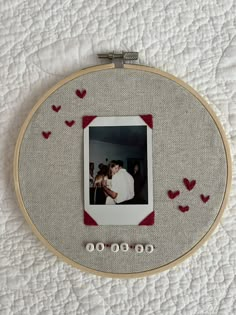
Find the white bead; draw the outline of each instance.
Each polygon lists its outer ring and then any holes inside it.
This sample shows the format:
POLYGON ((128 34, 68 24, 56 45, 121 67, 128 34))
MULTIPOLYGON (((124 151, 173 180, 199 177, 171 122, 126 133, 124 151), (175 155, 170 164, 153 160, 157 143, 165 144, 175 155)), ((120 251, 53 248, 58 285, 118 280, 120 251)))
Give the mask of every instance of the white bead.
POLYGON ((123 252, 127 252, 129 249, 129 245, 126 243, 121 243, 120 246, 121 251, 123 252))
POLYGON ((138 253, 142 253, 144 250, 144 248, 142 244, 139 244, 135 245, 135 251, 138 253))
POLYGON ((149 244, 145 245, 145 252, 148 253, 152 253, 154 249, 154 246, 152 244, 149 244))
POLYGON ((96 250, 100 252, 104 250, 105 246, 104 247, 104 243, 100 242, 96 244, 96 250))
POLYGON ((93 252, 94 250, 94 244, 92 243, 87 243, 86 246, 86 250, 89 252, 93 252))
POLYGON ((111 246, 111 251, 114 252, 118 252, 119 250, 119 244, 115 243, 114 242, 111 246))

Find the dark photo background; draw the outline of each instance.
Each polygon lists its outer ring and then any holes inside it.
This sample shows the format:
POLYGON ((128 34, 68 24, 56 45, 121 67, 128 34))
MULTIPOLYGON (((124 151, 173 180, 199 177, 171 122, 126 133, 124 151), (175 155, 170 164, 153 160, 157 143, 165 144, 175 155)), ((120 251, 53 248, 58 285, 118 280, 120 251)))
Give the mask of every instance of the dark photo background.
POLYGON ((139 197, 146 205, 148 202, 148 193, 147 162, 147 126, 113 126, 111 127, 89 127, 89 162, 92 167, 93 177, 95 178, 99 170, 99 165, 103 164, 106 165, 112 160, 119 160, 123 161, 123 166, 134 178, 135 190, 139 192, 139 197), (139 170, 138 175, 134 173, 135 165, 138 165, 139 170))

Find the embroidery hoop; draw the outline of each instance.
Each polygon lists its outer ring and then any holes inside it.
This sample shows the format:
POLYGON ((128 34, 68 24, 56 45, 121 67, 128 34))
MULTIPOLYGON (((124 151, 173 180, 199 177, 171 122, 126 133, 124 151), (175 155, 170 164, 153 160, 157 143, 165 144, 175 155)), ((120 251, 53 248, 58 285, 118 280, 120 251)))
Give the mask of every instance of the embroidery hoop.
POLYGON ((122 68, 129 70, 137 70, 159 75, 170 80, 175 82, 193 95, 204 107, 208 112, 216 125, 221 137, 225 151, 226 161, 227 159, 227 165, 226 188, 222 204, 214 221, 205 235, 191 248, 187 252, 176 259, 168 263, 157 268, 140 272, 126 273, 105 272, 89 268, 79 263, 68 257, 54 247, 47 238, 42 235, 32 220, 25 206, 21 193, 19 178, 19 159, 21 146, 26 130, 34 115, 47 98, 65 84, 81 76, 104 70, 111 70, 116 68, 115 64, 111 63, 87 68, 78 71, 59 82, 41 97, 30 112, 21 129, 19 135, 16 145, 14 159, 14 181, 16 193, 20 208, 26 220, 34 233, 42 242, 46 247, 61 259, 67 263, 81 270, 101 276, 117 278, 134 278, 148 276, 172 268, 186 259, 196 252, 208 239, 219 223, 224 211, 229 196, 231 183, 232 169, 232 165, 229 146, 225 133, 217 117, 214 112, 205 100, 190 86, 178 78, 170 74, 155 68, 153 68, 146 66, 134 64, 124 64, 122 68))

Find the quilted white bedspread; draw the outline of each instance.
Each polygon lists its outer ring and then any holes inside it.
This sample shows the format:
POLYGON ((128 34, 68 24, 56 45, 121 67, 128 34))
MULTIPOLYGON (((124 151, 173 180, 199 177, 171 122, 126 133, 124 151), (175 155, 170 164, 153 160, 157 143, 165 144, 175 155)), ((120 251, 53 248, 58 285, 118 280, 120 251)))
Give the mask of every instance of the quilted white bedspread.
POLYGON ((13 183, 12 169, 14 148, 19 130, 28 113, 40 96, 58 81, 76 70, 99 63, 95 54, 116 50, 140 51, 140 63, 158 67, 179 77, 197 89, 212 105, 224 127, 231 145, 232 155, 236 155, 236 1, 232 0, 158 0, 109 0, 40 0, 15 0, 7 1, 1 0, 0 5, 0 63, 1 67, 0 110, 0 298, 0 315, 17 314, 47 315, 52 314, 117 315, 184 314, 190 315, 236 314, 236 277, 236 195, 234 175, 230 201, 219 226, 206 244, 185 262, 170 270, 157 275, 139 279, 125 280, 103 278, 87 274, 69 266, 50 253, 33 234, 25 221, 16 201, 13 183))

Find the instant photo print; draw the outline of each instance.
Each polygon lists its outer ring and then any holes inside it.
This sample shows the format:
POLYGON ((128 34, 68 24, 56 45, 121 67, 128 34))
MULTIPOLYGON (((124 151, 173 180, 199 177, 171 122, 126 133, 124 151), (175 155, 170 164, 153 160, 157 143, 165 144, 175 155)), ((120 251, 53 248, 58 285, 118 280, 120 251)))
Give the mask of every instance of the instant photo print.
POLYGON ((84 197, 85 201, 84 222, 87 225, 139 225, 147 219, 151 222, 145 225, 152 225, 154 221, 153 202, 152 158, 152 115, 144 115, 142 116, 100 117, 88 116, 83 117, 84 135, 84 197))

